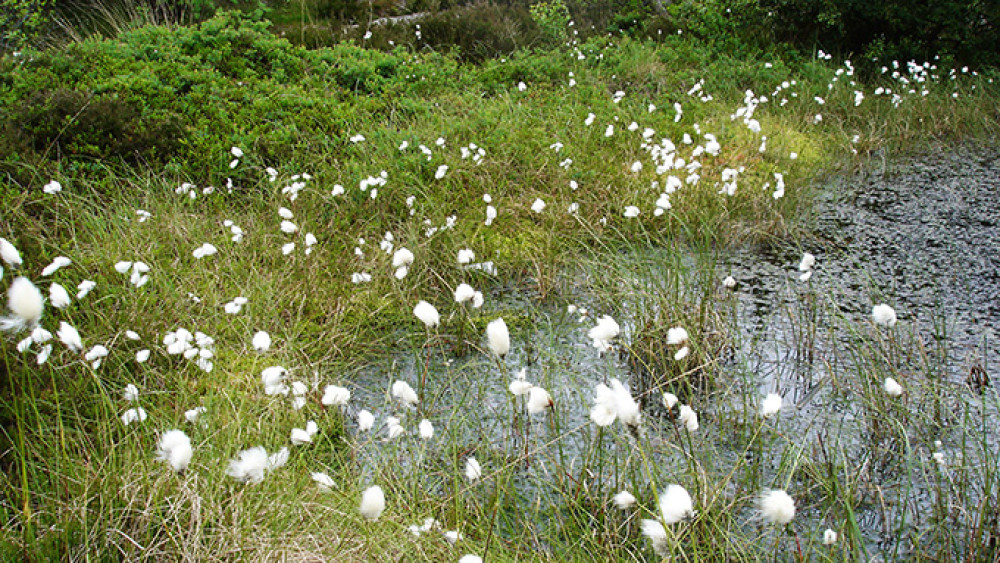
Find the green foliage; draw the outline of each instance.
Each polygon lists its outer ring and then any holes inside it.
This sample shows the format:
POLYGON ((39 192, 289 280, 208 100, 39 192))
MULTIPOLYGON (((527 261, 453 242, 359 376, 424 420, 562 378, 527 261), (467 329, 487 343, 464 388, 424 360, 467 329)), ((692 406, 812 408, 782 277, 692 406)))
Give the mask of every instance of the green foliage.
POLYGON ((567 27, 570 21, 570 14, 568 8, 563 0, 550 0, 540 2, 531 6, 530 11, 533 19, 542 31, 551 41, 558 42, 566 37, 567 27))
POLYGON ((0 166, 10 172, 25 162, 44 169, 60 159, 139 163, 157 168, 175 162, 185 174, 218 179, 228 173, 226 153, 232 145, 251 147, 264 159, 294 161, 298 146, 326 146, 333 155, 345 144, 347 130, 364 115, 377 115, 401 92, 432 87, 435 81, 417 59, 340 44, 328 49, 307 51, 269 33, 267 23, 235 12, 223 12, 200 25, 173 29, 153 25, 124 33, 115 40, 93 38, 69 45, 65 50, 52 50, 0 61, 0 145, 8 159, 0 166))
POLYGON ((870 2, 862 0, 828 0, 821 2, 802 0, 759 0, 759 10, 778 39, 801 45, 810 45, 839 53, 909 60, 930 61, 936 56, 951 57, 962 63, 993 64, 1000 62, 997 46, 1000 41, 1000 4, 994 0, 943 0, 932 2, 913 2, 905 0, 890 0, 883 2, 870 2))
POLYGON ((37 37, 49 23, 52 0, 0 0, 0 44, 0 54, 5 51, 23 48, 37 37))

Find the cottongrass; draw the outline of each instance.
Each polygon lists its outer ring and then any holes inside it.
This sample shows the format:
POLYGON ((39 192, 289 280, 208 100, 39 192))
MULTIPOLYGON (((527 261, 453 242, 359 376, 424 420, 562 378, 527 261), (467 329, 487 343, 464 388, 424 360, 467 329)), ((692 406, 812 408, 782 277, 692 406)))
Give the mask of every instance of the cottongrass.
POLYGON ((628 491, 623 490, 613 496, 613 501, 616 507, 622 510, 628 510, 635 504, 637 499, 628 491))
POLYGON ((678 419, 685 427, 688 432, 694 432, 700 429, 698 414, 688 405, 681 405, 679 408, 678 419))
POLYGON ((440 315, 437 309, 431 304, 425 301, 421 300, 416 305, 413 310, 414 315, 428 328, 432 328, 438 326, 440 322, 440 315))
POLYGON ((876 325, 892 328, 897 322, 897 317, 893 308, 885 304, 874 305, 872 312, 872 318, 876 325))
POLYGON ((161 436, 158 447, 157 459, 166 462, 175 472, 182 473, 187 469, 190 463, 193 453, 190 439, 183 431, 174 429, 164 432, 161 436))
POLYGON ((365 490, 362 494, 359 511, 366 520, 373 522, 378 520, 386 508, 386 501, 384 493, 380 486, 376 485, 365 490))
POLYGON ((670 484, 659 496, 659 505, 662 522, 666 525, 671 525, 694 516, 695 514, 691 497, 687 490, 683 487, 675 484, 670 484))
POLYGON ((903 391, 902 387, 895 379, 891 377, 887 377, 884 382, 883 386, 884 390, 889 396, 894 397, 898 397, 902 395, 903 391))
POLYGON ((320 491, 325 492, 332 490, 335 486, 334 480, 325 472, 311 472, 310 474, 311 478, 317 485, 320 491))
POLYGON ((527 405, 527 409, 530 414, 535 414, 540 413, 554 406, 554 402, 549 393, 541 387, 533 386, 529 391, 527 405))
POLYGON ((7 239, 0 237, 0 258, 10 267, 19 267, 23 262, 21 255, 17 248, 10 242, 7 239))
POLYGON ((397 380, 392 384, 391 391, 392 396, 398 399, 406 405, 415 405, 419 403, 419 397, 412 387, 406 382, 401 380, 397 380))
POLYGON ((590 411, 590 419, 600 427, 610 426, 617 418, 624 425, 635 428, 641 423, 641 416, 639 406, 629 392, 619 380, 612 379, 609 386, 602 384, 597 385, 595 391, 594 405, 590 411))
POLYGON ((15 279, 8 290, 8 306, 13 316, 0 318, 0 330, 17 332, 26 328, 32 328, 39 323, 44 311, 44 299, 40 290, 27 278, 22 276, 15 279))
POLYGON ((511 346, 509 332, 506 324, 502 317, 489 322, 486 329, 486 333, 490 350, 497 356, 502 359, 508 354, 511 346))
POLYGON ((227 470, 227 474, 240 482, 254 484, 262 482, 265 476, 265 472, 271 472, 285 465, 289 456, 289 448, 283 448, 274 454, 268 455, 266 450, 263 446, 259 446, 240 451, 238 457, 231 460, 227 470))
POLYGON ((836 543, 838 539, 838 535, 836 531, 828 528, 824 532, 822 541, 824 545, 832 545, 836 543))
POLYGON ((782 490, 770 490, 761 494, 758 500, 758 506, 760 517, 766 522, 782 526, 787 525, 794 518, 796 511, 794 500, 788 493, 782 490))
POLYGON ((60 321, 60 326, 57 332, 57 335, 61 342, 69 349, 74 352, 81 352, 83 349, 83 345, 81 337, 77 329, 64 321, 60 321))
POLYGON ((761 403, 760 413, 762 417, 767 418, 776 414, 782 409, 782 396, 776 393, 769 393, 761 403))
POLYGON ((482 477, 482 469, 480 464, 474 456, 467 457, 465 468, 465 476, 471 483, 476 481, 482 477))
POLYGON ((598 324, 589 330, 588 336, 592 341, 593 347, 600 351, 606 351, 611 349, 611 341, 620 335, 620 328, 618 324, 612 317, 606 315, 598 319, 598 324))

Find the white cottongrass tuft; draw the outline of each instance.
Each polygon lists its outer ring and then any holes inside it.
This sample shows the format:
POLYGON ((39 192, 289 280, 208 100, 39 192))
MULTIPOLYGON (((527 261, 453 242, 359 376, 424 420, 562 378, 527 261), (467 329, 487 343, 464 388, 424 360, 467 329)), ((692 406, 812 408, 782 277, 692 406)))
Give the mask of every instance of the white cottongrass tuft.
POLYGON ((391 395, 408 405, 416 405, 419 401, 419 397, 412 387, 407 382, 400 380, 396 380, 391 387, 391 395))
POLYGON ((663 395, 662 399, 664 406, 668 409, 673 409, 678 402, 678 397, 672 393, 666 391, 663 395))
POLYGON ((601 351, 608 351, 611 347, 611 341, 618 336, 620 332, 620 328, 618 324, 612 317, 606 315, 598 319, 598 324, 588 332, 588 337, 592 339, 594 347, 601 351))
POLYGON ((459 559, 458 563, 483 563, 483 559, 479 556, 471 554, 466 554, 459 559))
POLYGON ((886 304, 880 304, 873 307, 872 312, 873 321, 879 326, 892 327, 897 323, 897 317, 893 308, 886 304))
POLYGON ((324 394, 321 400, 321 404, 329 406, 343 406, 347 404, 350 399, 351 395, 350 391, 347 388, 333 385, 327 385, 324 390, 324 394))
POLYGON ((530 382, 526 381, 526 369, 522 368, 511 381, 508 387, 510 393, 516 397, 528 394, 533 386, 530 382))
POLYGON ((465 476, 470 482, 474 482, 481 478, 482 474, 482 469, 480 464, 475 457, 470 456, 466 461, 465 470, 465 476))
POLYGON ((22 265, 22 259, 18 250, 14 245, 4 238, 0 237, 0 258, 11 267, 16 267, 22 265))
POLYGON ((887 377, 884 382, 884 389, 887 394, 893 397, 899 397, 903 392, 903 388, 895 379, 891 377, 887 377))
POLYGON ((475 252, 468 248, 460 249, 457 254, 457 260, 458 264, 463 265, 471 263, 475 258, 475 252))
POLYGON ((307 424, 305 429, 297 428, 293 428, 291 432, 290 439, 293 445, 301 445, 313 442, 312 441, 312 437, 318 432, 318 427, 316 423, 310 420, 307 424))
POLYGON ((278 451, 268 456, 266 467, 267 471, 272 471, 285 465, 289 458, 290 453, 289 448, 285 447, 278 451))
POLYGON ((76 296, 77 301, 78 300, 82 299, 87 295, 97 286, 96 282, 89 280, 84 280, 77 286, 78 292, 76 296))
POLYGON ((799 277, 799 280, 803 282, 808 281, 811 277, 813 269, 816 263, 816 257, 812 254, 805 251, 800 261, 798 268, 802 273, 799 277))
POLYGON ((26 277, 18 277, 12 283, 8 291, 8 306, 14 317, 0 318, 0 330, 9 330, 18 331, 27 327, 33 327, 37 325, 41 318, 44 308, 44 299, 40 290, 26 277))
POLYGON ((217 248, 213 245, 209 243, 203 243, 200 247, 196 248, 192 253, 195 259, 200 259, 209 256, 215 255, 217 252, 217 248))
POLYGON ((591 420, 599 426, 604 427, 608 426, 618 419, 625 425, 633 428, 638 427, 641 421, 641 415, 639 409, 639 405, 635 402, 630 393, 618 379, 612 379, 609 386, 602 384, 598 384, 595 390, 594 406, 590 412, 591 420))
POLYGON ((287 395, 289 392, 289 388, 284 382, 284 377, 288 372, 283 366, 272 366, 262 370, 261 377, 264 389, 266 395, 287 395))
POLYGON ((733 276, 727 276, 722 282, 724 287, 728 289, 733 289, 736 287, 737 283, 733 276))
POLYGON ((668 537, 665 527, 657 520, 645 519, 641 521, 641 532, 650 542, 655 552, 662 557, 666 557, 668 553, 668 537))
POLYGON ((689 405, 681 405, 679 408, 678 420, 684 425, 688 432, 695 432, 700 428, 697 414, 689 405))
POLYGON ((122 393, 123 398, 127 401, 132 402, 138 399, 139 395, 139 389, 135 385, 130 383, 124 389, 122 393))
POLYGON ((613 501, 617 508, 624 510, 631 508, 636 503, 636 498, 628 491, 623 490, 615 495, 614 494, 613 501))
POLYGON ((325 492, 330 491, 335 485, 335 483, 331 477, 325 472, 311 472, 311 477, 313 481, 317 483, 318 490, 325 492))
POLYGON ((505 357, 510 349, 510 340, 508 328, 503 318, 498 318, 487 324, 486 333, 490 349, 496 355, 501 358, 505 357))
POLYGON ((260 353, 263 353, 268 351, 272 343, 270 335, 264 331, 257 331, 252 338, 252 345, 255 350, 260 353))
POLYGON ((133 423, 146 421, 147 415, 146 411, 140 407, 139 407, 126 410, 121 416, 122 423, 127 426, 133 423))
POLYGON ((158 447, 157 460, 164 461, 168 463, 174 471, 180 473, 186 470, 190 463, 193 452, 190 439, 183 431, 175 429, 164 432, 161 436, 158 447))
POLYGON ((64 321, 61 321, 59 330, 57 331, 57 335, 61 342, 68 347, 71 351, 78 352, 82 351, 83 347, 82 340, 79 333, 75 328, 64 321))
POLYGON ((661 515, 664 524, 670 525, 694 516, 695 514, 691 497, 684 487, 676 484, 671 484, 659 495, 659 503, 661 515))
POLYGON ((762 417, 766 418, 778 413, 782 406, 782 397, 776 393, 769 393, 762 402, 760 412, 762 417))
POLYGON ((420 300, 414 308, 413 313, 420 321, 424 323, 427 328, 432 328, 436 326, 440 323, 440 315, 436 308, 428 302, 420 300))
POLYGON ((546 208, 546 204, 541 198, 536 198, 536 200, 532 203, 531 210, 536 213, 541 213, 546 208))
POLYGON ((241 482, 248 483, 260 483, 264 478, 264 473, 268 466, 268 455, 264 447, 259 446, 241 451, 236 459, 231 460, 227 472, 228 475, 241 482))
POLYGON ((39 344, 43 344, 47 342, 52 339, 52 334, 47 330, 39 326, 34 329, 31 334, 30 337, 32 341, 39 344))
POLYGON ((370 411, 366 410, 361 410, 357 415, 357 422, 359 431, 369 431, 373 426, 375 421, 374 416, 370 411))
POLYGON ((667 345, 684 345, 689 339, 689 333, 682 327, 675 327, 668 329, 667 338, 667 345))
POLYGON ((388 440, 392 440, 404 434, 406 429, 401 424, 400 418, 391 416, 387 417, 385 425, 387 430, 388 440))
POLYGON ((434 434, 434 427, 432 423, 428 419, 423 419, 418 426, 418 431, 421 438, 425 440, 428 440, 432 438, 434 434))
POLYGON ((795 506, 794 499, 783 490, 770 490, 763 493, 760 497, 758 503, 761 518, 767 522, 783 526, 788 524, 794 518, 795 512, 795 506))
POLYGON ((359 511, 364 518, 369 521, 377 521, 383 512, 386 505, 384 493, 380 486, 376 485, 367 489, 363 492, 359 508, 359 511))
POLYGON ((542 412, 554 405, 554 403, 549 393, 544 389, 540 387, 532 387, 529 391, 529 395, 527 403, 527 409, 530 414, 534 414, 542 412))
POLYGON ((394 252, 392 260, 392 266, 397 269, 401 268, 405 268, 413 264, 415 258, 413 253, 405 247, 401 247, 394 252))
POLYGON ((832 545, 836 543, 838 538, 838 534, 833 530, 828 528, 824 531, 823 538, 823 545, 832 545))
POLYGON ((47 266, 42 270, 41 275, 43 278, 51 275, 60 269, 71 264, 72 263, 70 259, 64 256, 58 256, 47 266))
POLYGON ((457 303, 463 303, 467 301, 471 301, 475 296, 476 292, 474 288, 468 284, 464 283, 460 283, 456 288, 454 292, 454 298, 457 303))
POLYGON ((200 417, 207 410, 205 406, 200 406, 193 409, 186 410, 184 415, 186 420, 190 423, 196 423, 200 417))
POLYGON ((67 307, 71 302, 70 296, 66 289, 61 285, 57 283, 51 283, 49 291, 49 302, 56 308, 61 309, 67 307))
POLYGON ((99 368, 102 363, 104 358, 108 356, 109 351, 104 345, 95 345, 85 353, 84 358, 87 361, 91 362, 92 368, 95 370, 99 368))

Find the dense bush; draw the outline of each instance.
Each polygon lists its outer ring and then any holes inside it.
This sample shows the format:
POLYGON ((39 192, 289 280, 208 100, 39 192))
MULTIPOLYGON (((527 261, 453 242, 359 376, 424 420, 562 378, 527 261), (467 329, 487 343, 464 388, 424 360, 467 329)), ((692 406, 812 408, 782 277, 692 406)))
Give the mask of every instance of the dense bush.
POLYGON ((0 53, 7 50, 20 48, 32 41, 48 23, 50 15, 51 0, 0 0, 0 53))
POLYGON ((306 146, 335 153, 346 145, 350 130, 365 119, 385 110, 407 90, 433 88, 436 71, 448 68, 449 61, 437 59, 431 64, 401 53, 385 53, 342 43, 326 49, 306 50, 268 33, 267 23, 227 11, 197 26, 174 28, 149 26, 124 33, 115 39, 92 38, 57 49, 0 58, 0 150, 2 171, 14 174, 26 165, 45 168, 64 158, 63 165, 97 160, 142 164, 157 169, 169 164, 184 163, 183 174, 208 179, 229 173, 227 151, 233 145, 249 148, 266 160, 294 162, 297 149, 306 146))
POLYGON ((778 38, 798 43, 813 42, 828 50, 901 59, 931 60, 936 55, 950 56, 964 63, 996 63, 1000 54, 1000 3, 995 0, 940 0, 933 2, 914 2, 907 0, 888 0, 881 2, 862 0, 833 0, 822 2, 798 0, 759 0, 760 9, 766 13, 778 38))
POLYGON ((864 61, 873 58, 928 61, 938 56, 968 64, 997 64, 1000 60, 1000 3, 996 0, 944 0, 936 2, 914 2, 907 0, 888 0, 882 3, 863 0, 685 0, 672 5, 668 10, 673 24, 709 41, 731 41, 734 47, 752 45, 759 48, 778 43, 787 43, 805 51, 820 49, 864 61))

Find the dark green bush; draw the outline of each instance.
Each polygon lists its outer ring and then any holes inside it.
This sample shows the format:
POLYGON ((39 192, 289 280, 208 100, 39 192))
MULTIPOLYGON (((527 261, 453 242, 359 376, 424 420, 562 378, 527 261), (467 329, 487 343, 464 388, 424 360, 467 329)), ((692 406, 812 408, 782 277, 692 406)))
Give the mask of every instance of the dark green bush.
POLYGON ((434 74, 452 64, 439 56, 418 57, 368 50, 344 43, 325 49, 305 50, 269 33, 265 22, 228 11, 196 26, 171 28, 152 25, 123 33, 114 39, 91 38, 56 49, 0 59, 0 173, 25 169, 24 164, 44 168, 75 161, 101 160, 110 163, 141 163, 157 169, 168 164, 194 179, 216 181, 230 174, 228 148, 238 145, 264 164, 280 161, 293 164, 306 147, 335 156, 347 144, 346 139, 365 120, 388 110, 396 99, 413 90, 427 91, 445 79, 434 74))
POLYGON ((755 17, 762 17, 778 40, 838 53, 845 57, 852 54, 859 59, 877 56, 902 60, 930 61, 936 56, 952 58, 957 62, 969 64, 997 64, 1000 60, 1000 4, 997 0, 939 0, 932 2, 916 2, 909 0, 886 0, 878 3, 865 0, 759 0, 755 17))

